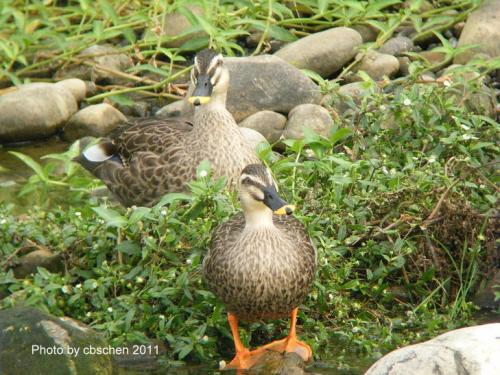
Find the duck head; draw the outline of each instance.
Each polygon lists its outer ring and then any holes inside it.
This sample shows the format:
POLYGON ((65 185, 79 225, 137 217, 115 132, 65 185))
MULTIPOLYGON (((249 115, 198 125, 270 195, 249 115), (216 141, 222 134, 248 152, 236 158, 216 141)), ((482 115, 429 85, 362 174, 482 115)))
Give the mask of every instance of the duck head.
POLYGON ((193 105, 198 106, 213 102, 221 101, 224 105, 229 84, 229 72, 223 61, 223 56, 212 49, 205 49, 198 53, 194 59, 194 65, 191 74, 191 80, 192 84, 195 88, 188 100, 193 105))
POLYGON ((279 196, 277 186, 269 170, 264 166, 260 164, 252 164, 245 167, 241 174, 239 182, 239 196, 244 212, 247 225, 264 225, 268 224, 272 225, 272 214, 285 215, 289 215, 294 211, 295 207, 289 204, 279 196))

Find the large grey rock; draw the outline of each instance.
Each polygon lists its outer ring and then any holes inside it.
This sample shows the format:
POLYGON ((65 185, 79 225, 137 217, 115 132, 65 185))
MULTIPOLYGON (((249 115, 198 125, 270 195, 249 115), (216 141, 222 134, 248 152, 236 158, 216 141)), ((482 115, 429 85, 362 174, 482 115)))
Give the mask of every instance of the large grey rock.
POLYGON ((479 47, 465 51, 457 55, 454 59, 454 63, 463 64, 467 62, 479 53, 483 53, 493 58, 500 56, 500 2, 497 0, 487 0, 475 11, 469 16, 459 39, 458 48, 468 44, 477 44, 479 47))
POLYGON ((358 51, 358 47, 362 44, 362 37, 358 32, 350 28, 344 27, 337 27, 307 36, 289 44, 275 53, 275 55, 297 67, 312 70, 324 77, 329 76, 342 68, 347 63, 354 58, 358 51))
POLYGON ((305 104, 295 107, 289 114, 288 121, 282 136, 286 139, 300 139, 304 137, 304 133, 303 129, 306 128, 310 129, 318 134, 326 137, 330 136, 333 126, 333 122, 328 111, 324 108, 318 105, 312 104, 305 104))
POLYGON ((413 42, 410 38, 403 36, 397 36, 386 41, 379 50, 380 53, 396 56, 399 56, 404 53, 413 51, 415 48, 413 42))
POLYGON ((84 349, 90 350, 94 349, 107 348, 108 345, 103 338, 90 328, 70 318, 58 318, 29 307, 16 307, 0 311, 0 373, 12 375, 39 374, 66 375, 92 375, 96 374, 109 375, 113 373, 111 356, 99 354, 85 354, 84 349), (43 354, 42 349, 55 351, 62 354, 43 354), (75 355, 75 349, 79 350, 78 355, 75 355))
POLYGON ((122 113, 109 104, 105 103, 98 104, 89 106, 79 111, 72 116, 64 127, 64 138, 68 141, 74 141, 85 136, 102 137, 107 135, 121 123, 126 121, 127 119, 122 113))
POLYGON ((78 89, 72 88, 68 89, 65 83, 59 81, 57 84, 45 83, 34 83, 21 86, 19 89, 0 96, 0 142, 14 142, 39 139, 53 135, 67 120, 73 114, 78 110, 78 104, 75 95, 79 98, 83 97, 78 89))
POLYGON ((94 45, 85 49, 77 55, 78 59, 88 64, 78 63, 71 63, 62 67, 55 75, 55 79, 68 78, 79 78, 86 81, 100 82, 105 81, 116 84, 120 84, 129 82, 129 80, 113 72, 123 72, 133 66, 133 62, 130 56, 120 51, 111 45, 106 44, 104 45, 94 45))
MULTIPOLYGON (((287 113, 296 106, 305 103, 318 103, 321 99, 321 94, 317 85, 298 69, 287 63, 278 57, 271 55, 262 55, 249 57, 226 58, 225 62, 230 72, 230 85, 227 97, 227 108, 238 122, 259 111, 268 110, 283 113, 287 113)), ((161 117, 191 117, 193 113, 193 106, 188 104, 184 101, 168 104, 155 114, 161 117)))
POLYGON ((500 367, 500 323, 495 323, 454 330, 426 342, 402 348, 394 351, 381 358, 367 371, 364 375, 418 375, 425 374, 456 375, 460 374, 477 375, 497 374, 500 367))
POLYGON ((375 51, 368 51, 359 64, 356 69, 356 71, 362 71, 366 72, 369 76, 375 80, 381 80, 385 76, 391 77, 398 72, 399 68, 399 62, 397 58, 391 55, 385 54, 380 53, 375 51))
POLYGON ((253 129, 257 131, 265 137, 269 143, 273 143, 279 140, 285 126, 287 119, 284 115, 271 111, 260 111, 248 117, 239 124, 242 127, 253 129))
POLYGON ((244 127, 240 127, 239 129, 241 133, 247 142, 247 143, 251 145, 252 148, 256 149, 260 144, 263 144, 268 145, 269 144, 265 137, 260 133, 257 131, 253 129, 244 127))
MULTIPOLYGON (((144 34, 144 39, 148 40, 159 37, 165 36, 174 38, 173 40, 167 41, 163 44, 167 47, 171 47, 178 48, 191 39, 200 37, 206 35, 204 31, 192 24, 187 17, 181 13, 179 9, 173 12, 165 14, 164 19, 158 23, 160 23, 160 27, 154 30, 149 30, 144 34)), ((194 14, 199 16, 203 16, 204 12, 200 6, 193 4, 184 4, 183 7, 194 14)))

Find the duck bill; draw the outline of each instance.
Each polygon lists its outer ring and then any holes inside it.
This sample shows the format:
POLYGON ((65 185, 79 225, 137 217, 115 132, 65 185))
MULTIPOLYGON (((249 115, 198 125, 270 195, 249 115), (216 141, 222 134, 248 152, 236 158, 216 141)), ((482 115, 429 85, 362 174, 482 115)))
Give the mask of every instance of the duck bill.
POLYGON ((279 196, 276 190, 273 188, 265 190, 265 197, 263 203, 271 209, 275 214, 280 215, 289 215, 295 210, 295 206, 289 204, 280 197, 279 196))
POLYGON ((192 95, 188 100, 192 105, 198 106, 209 102, 212 94, 213 86, 208 75, 198 77, 197 83, 194 90, 192 95))

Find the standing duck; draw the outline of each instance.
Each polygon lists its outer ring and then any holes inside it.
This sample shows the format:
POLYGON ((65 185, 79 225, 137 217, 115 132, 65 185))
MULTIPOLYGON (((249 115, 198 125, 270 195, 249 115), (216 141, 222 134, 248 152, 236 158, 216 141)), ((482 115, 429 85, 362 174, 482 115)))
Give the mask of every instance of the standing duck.
POLYGON ((229 324, 232 332, 237 356, 225 368, 238 369, 249 369, 266 350, 296 352, 307 362, 313 355, 310 347, 296 338, 297 307, 309 293, 314 277, 316 265, 316 252, 304 227, 299 221, 290 215, 294 208, 279 197, 276 185, 268 169, 259 163, 244 167, 239 180, 239 198, 244 211, 234 216, 215 230, 212 245, 203 262, 203 276, 209 288, 227 307, 229 324), (286 338, 273 342, 253 351, 249 351, 241 342, 238 331, 238 320, 250 322, 262 319, 276 319, 290 316, 291 322, 289 334, 286 338))
POLYGON ((229 85, 229 72, 224 63, 222 55, 210 49, 205 49, 196 55, 191 73, 191 81, 195 88, 188 101, 195 106, 193 123, 152 118, 141 120, 134 124, 128 124, 109 138, 85 150, 75 160, 97 177, 103 181, 124 206, 139 205, 150 206, 157 202, 164 193, 185 191, 187 183, 195 178, 198 165, 204 160, 209 160, 214 178, 226 176, 229 184, 235 184, 241 171, 247 164, 260 162, 254 150, 243 137, 233 117, 226 109, 226 97, 229 85))

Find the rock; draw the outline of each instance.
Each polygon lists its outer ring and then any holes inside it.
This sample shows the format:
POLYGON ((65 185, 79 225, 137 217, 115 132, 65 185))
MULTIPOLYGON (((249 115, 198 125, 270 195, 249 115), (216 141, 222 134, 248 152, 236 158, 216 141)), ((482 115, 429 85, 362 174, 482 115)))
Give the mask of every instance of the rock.
POLYGON ((58 318, 30 307, 16 307, 0 311, 0 373, 4 374, 15 375, 34 374, 73 375, 113 374, 112 359, 110 355, 96 354, 85 354, 84 349, 88 351, 109 347, 104 339, 93 330, 81 323, 69 318, 58 318), (52 355, 47 351, 52 350, 52 355), (79 350, 77 356, 75 350, 79 350))
POLYGON ((359 106, 363 98, 372 94, 373 89, 364 82, 354 82, 341 86, 338 91, 339 98, 340 99, 332 103, 335 110, 340 114, 344 114, 347 110, 352 109, 352 104, 359 106))
POLYGON ((377 39, 379 32, 379 30, 370 25, 366 24, 355 24, 357 25, 352 25, 351 28, 358 32, 361 35, 363 43, 372 42, 373 42, 377 39))
POLYGON ((435 72, 441 69, 446 65, 447 65, 446 59, 446 55, 444 52, 432 51, 423 51, 418 54, 427 61, 430 66, 434 66, 434 67, 431 71, 435 72))
POLYGON ((474 57, 480 52, 485 54, 492 58, 500 56, 500 2, 496 0, 485 0, 476 11, 470 14, 459 38, 458 47, 470 44, 477 44, 479 47, 467 50, 457 55, 454 59, 454 63, 459 64, 464 64, 474 57))
MULTIPOLYGON (((202 29, 200 32, 200 27, 195 26, 178 10, 171 13, 166 13, 163 20, 158 28, 154 30, 149 30, 145 33, 144 38, 145 40, 149 40, 164 36, 170 37, 173 39, 162 44, 168 47, 178 48, 188 41, 194 38, 199 38, 207 35, 202 29)), ((204 12, 203 8, 197 5, 191 4, 184 4, 182 7, 199 16, 203 16, 204 12)))
POLYGON ((397 73, 399 69, 399 63, 397 58, 391 55, 384 54, 374 51, 368 51, 356 68, 355 71, 363 71, 367 73, 372 79, 377 80, 381 80, 385 76, 390 77, 397 73))
POLYGON ((226 64, 230 72, 230 84, 228 95, 227 107, 238 122, 254 113, 263 110, 269 110, 282 113, 287 113, 297 105, 305 103, 319 103, 321 96, 318 86, 301 71, 273 55, 261 55, 252 57, 232 58, 225 58, 226 64))
POLYGON ((257 131, 264 136, 269 143, 273 143, 279 140, 285 126, 287 119, 284 115, 271 111, 260 111, 248 117, 239 124, 240 126, 252 129, 257 131))
POLYGON ((55 86, 64 88, 70 91, 76 100, 79 102, 83 100, 91 89, 88 84, 80 79, 74 78, 63 80, 55 83, 55 86))
POLYGON ((268 142, 264 136, 256 130, 244 127, 240 127, 240 131, 247 142, 255 149, 261 144, 263 143, 267 145, 268 145, 268 142))
POLYGON ((363 42, 361 35, 356 31, 350 28, 344 27, 339 27, 312 34, 289 44, 275 53, 275 55, 297 67, 311 70, 316 72, 323 77, 327 77, 339 70, 347 63, 354 58, 358 51, 358 48, 363 42))
POLYGON ((423 13, 431 10, 434 9, 432 3, 426 0, 418 1, 410 0, 406 0, 403 4, 403 8, 407 8, 411 9, 417 13, 423 13))
POLYGON ((500 323, 494 323, 464 328, 448 332, 426 342, 398 349, 386 355, 372 365, 365 375, 404 375, 431 374, 447 375, 466 374, 470 375, 497 374, 500 367, 500 323))
POLYGON ((101 103, 102 104, 91 105, 79 111, 72 116, 64 127, 64 139, 70 142, 74 141, 85 136, 100 137, 106 136, 108 134, 121 123, 127 121, 127 118, 119 111, 109 104, 101 103))
POLYGON ((111 45, 106 44, 104 45, 94 45, 80 52, 77 56, 83 62, 90 63, 91 66, 81 63, 73 63, 64 66, 53 76, 57 79, 66 78, 79 78, 86 81, 101 82, 108 82, 114 84, 122 84, 130 81, 126 78, 122 77, 113 72, 123 72, 133 66, 133 61, 127 54, 123 53, 111 45))
MULTIPOLYGON (((227 97, 227 108, 238 122, 259 111, 268 110, 283 113, 287 113, 297 105, 305 103, 319 103, 321 96, 318 86, 301 71, 273 55, 259 55, 261 56, 226 58, 225 62, 230 72, 230 85, 227 97)), ((156 115, 162 117, 168 117, 168 115, 177 115, 174 117, 193 117, 193 106, 184 101, 180 101, 168 105, 159 110, 156 115)))
POLYGON ((415 47, 412 40, 410 38, 403 36, 397 36, 386 41, 379 50, 380 53, 396 56, 399 56, 405 53, 413 51, 415 47))
POLYGON ((484 78, 478 79, 480 73, 473 71, 463 71, 461 65, 454 64, 445 69, 440 77, 447 77, 453 81, 458 82, 470 82, 475 79, 476 85, 464 84, 459 84, 455 86, 452 95, 455 99, 458 105, 465 105, 469 111, 495 119, 496 117, 497 97, 494 89, 489 87, 484 84, 484 78))
POLYGON ((166 105, 156 112, 155 116, 166 118, 179 118, 187 114, 193 116, 193 110, 192 106, 189 106, 187 101, 183 100, 180 100, 173 102, 166 105))
POLYGON ((474 297, 474 302, 481 308, 492 309, 496 309, 500 308, 500 300, 495 301, 495 292, 500 292, 500 269, 497 269, 494 275, 489 280, 485 280, 485 286, 479 290, 474 297))
POLYGON ((399 64, 399 72, 402 76, 406 76, 410 74, 409 72, 409 68, 411 63, 411 60, 406 56, 399 56, 401 57, 397 57, 399 64))
POLYGON ((48 83, 35 83, 23 85, 19 89, 0 96, 0 143, 33 140, 52 136, 78 109, 78 104, 73 92, 79 99, 81 95, 81 90, 76 88, 75 81, 71 79, 72 83, 68 84, 63 81, 56 84, 48 83))
POLYGON ((64 268, 62 258, 60 254, 53 254, 48 248, 38 247, 37 249, 19 258, 13 268, 14 274, 16 278, 24 278, 32 273, 36 273, 38 267, 42 267, 53 273, 63 272, 64 268))
POLYGON ((286 139, 300 139, 304 137, 303 128, 307 128, 312 130, 318 134, 326 137, 330 136, 333 126, 333 122, 328 111, 324 108, 318 105, 312 104, 303 104, 294 108, 289 114, 287 123, 282 136, 286 139))

